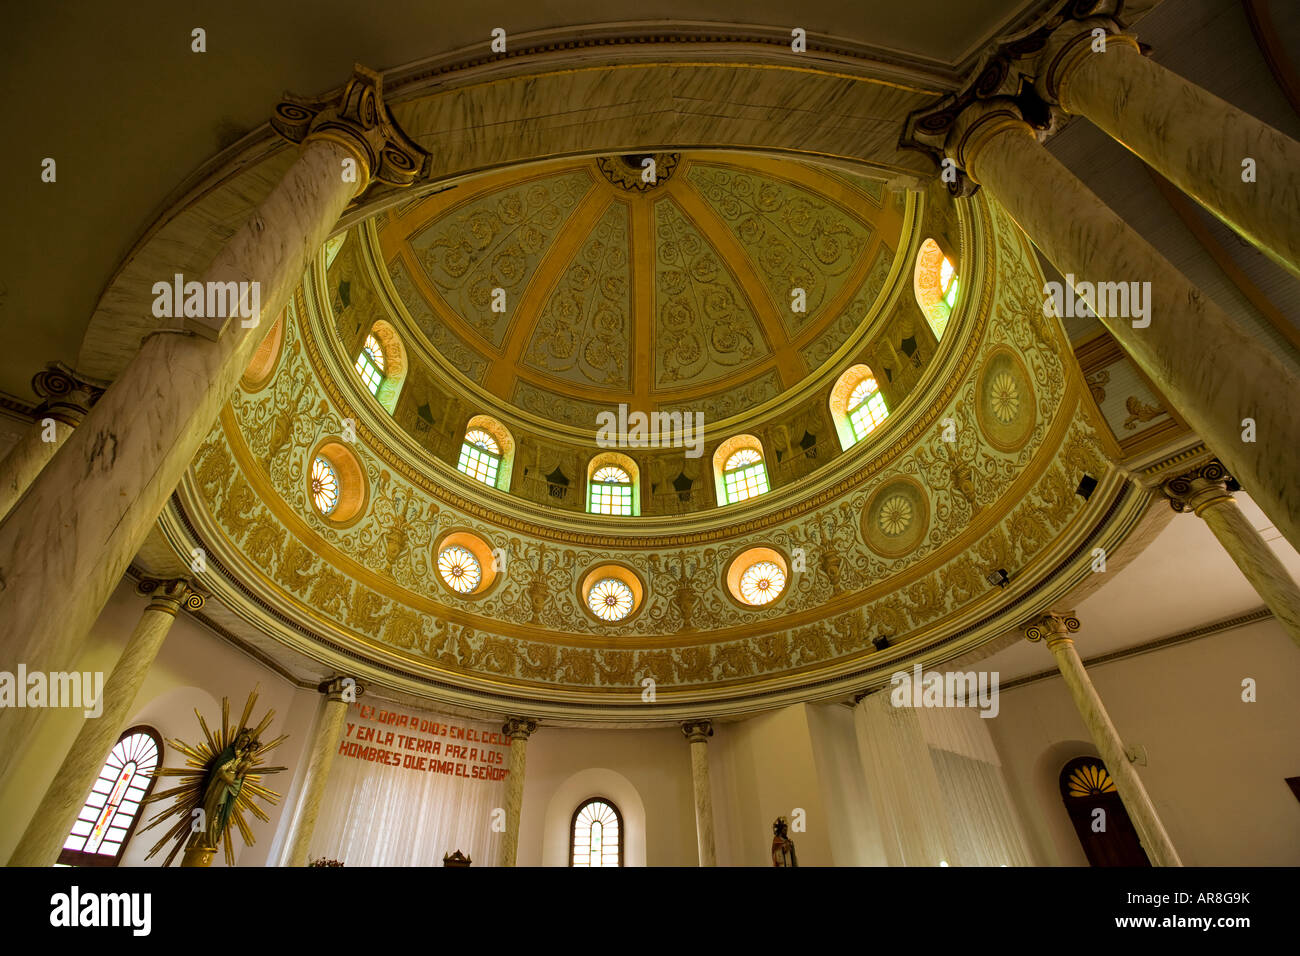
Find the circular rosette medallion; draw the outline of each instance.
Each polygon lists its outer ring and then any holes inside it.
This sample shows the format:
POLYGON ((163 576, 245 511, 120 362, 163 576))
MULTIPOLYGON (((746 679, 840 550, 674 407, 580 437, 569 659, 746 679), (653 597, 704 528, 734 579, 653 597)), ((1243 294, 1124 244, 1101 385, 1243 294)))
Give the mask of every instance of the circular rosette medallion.
POLYGON ((928 530, 929 516, 928 498, 923 488, 912 479, 899 478, 885 484, 873 494, 862 514, 862 527, 864 539, 873 550, 885 557, 898 557, 913 551, 924 539, 928 530))
POLYGON ((1036 419, 1036 406, 1029 374, 1020 357, 1008 348, 1001 347, 994 350, 985 361, 977 383, 976 412, 981 431, 993 446, 1001 451, 1012 452, 1022 449, 1033 433, 1036 419))

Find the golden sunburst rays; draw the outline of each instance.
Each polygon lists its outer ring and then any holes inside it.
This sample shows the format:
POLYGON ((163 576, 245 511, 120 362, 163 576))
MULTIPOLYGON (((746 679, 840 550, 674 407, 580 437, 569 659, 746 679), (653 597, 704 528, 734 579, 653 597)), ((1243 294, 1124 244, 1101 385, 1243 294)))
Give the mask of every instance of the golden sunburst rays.
POLYGON ((237 827, 246 847, 256 842, 245 815, 246 811, 265 823, 270 819, 255 801, 260 799, 274 806, 281 795, 261 785, 262 777, 288 768, 262 766, 264 756, 288 738, 285 734, 264 745, 260 738, 276 713, 271 709, 254 728, 248 724, 259 693, 256 687, 249 695, 238 722, 231 725, 229 698, 222 698, 221 726, 215 735, 197 709, 195 713, 205 740, 193 747, 180 740, 166 741, 187 759, 184 767, 156 769, 155 776, 179 777, 179 785, 151 795, 145 803, 175 801, 157 814, 140 832, 176 818, 145 858, 151 858, 169 842, 176 841, 162 864, 168 867, 182 848, 214 851, 219 840, 227 865, 233 865, 234 857, 230 823, 237 827))
POLYGON ((1076 797, 1085 797, 1101 793, 1116 792, 1116 788, 1108 773, 1103 767, 1091 764, 1086 764, 1076 768, 1069 777, 1068 786, 1070 795, 1076 797))

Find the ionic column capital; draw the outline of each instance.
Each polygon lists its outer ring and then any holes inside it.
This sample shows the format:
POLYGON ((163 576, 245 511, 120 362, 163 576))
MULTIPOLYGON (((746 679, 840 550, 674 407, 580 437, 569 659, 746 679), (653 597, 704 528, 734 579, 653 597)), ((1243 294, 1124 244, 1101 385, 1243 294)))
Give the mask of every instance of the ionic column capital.
POLYGON ((1068 635, 1081 629, 1081 623, 1072 610, 1068 612, 1049 612, 1034 619, 1023 626, 1024 635, 1027 640, 1035 643, 1046 639, 1046 646, 1050 649, 1062 644, 1072 644, 1073 640, 1068 635))
POLYGON ((326 696, 328 701, 350 703, 361 697, 364 693, 364 688, 356 679, 346 675, 338 675, 330 679, 322 682, 317 687, 318 692, 326 696))
POLYGON ((1055 25, 1044 27, 1045 35, 1032 67, 1035 91, 1044 101, 1073 114, 1068 95, 1068 83, 1077 68, 1088 57, 1127 47, 1141 54, 1141 47, 1134 36, 1123 31, 1123 27, 1112 15, 1119 4, 1079 4, 1071 2, 1055 19, 1055 25), (1099 49, 1099 41, 1105 45, 1099 49))
POLYGON ((195 589, 191 582, 183 578, 167 579, 143 578, 138 582, 137 592, 150 598, 149 610, 158 610, 175 617, 182 607, 191 611, 196 611, 204 607, 205 597, 195 589))
POLYGON ((297 144, 322 139, 337 143, 358 159, 356 195, 360 194, 375 180, 397 187, 410 186, 424 173, 429 155, 399 129, 383 100, 383 75, 358 64, 338 98, 318 99, 293 97, 278 104, 271 120, 272 130, 289 141, 297 144))
POLYGON ((51 362, 32 378, 32 388, 43 401, 34 412, 37 418, 49 417, 73 427, 77 426, 107 388, 107 383, 80 375, 71 368, 60 362, 51 362))
POLYGON ((1175 512, 1192 512, 1200 516, 1205 509, 1213 505, 1227 503, 1233 500, 1232 492, 1240 490, 1240 486, 1219 459, 1212 459, 1161 483, 1160 490, 1168 499, 1175 512))
POLYGON ((515 717, 509 717, 503 725, 502 732, 513 740, 526 740, 537 730, 538 722, 534 719, 515 717))
POLYGON ((692 743, 705 743, 713 734, 713 728, 712 721, 708 719, 696 719, 681 722, 681 729, 687 740, 692 743))

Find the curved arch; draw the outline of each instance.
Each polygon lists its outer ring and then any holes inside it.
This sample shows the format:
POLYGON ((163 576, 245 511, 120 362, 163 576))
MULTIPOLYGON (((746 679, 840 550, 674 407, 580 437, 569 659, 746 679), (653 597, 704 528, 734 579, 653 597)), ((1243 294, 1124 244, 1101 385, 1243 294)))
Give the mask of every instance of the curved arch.
POLYGON ((867 364, 856 364, 848 369, 837 379, 829 398, 830 411, 842 449, 847 450, 860 441, 888 415, 889 410, 880 391, 874 371, 867 364), (869 381, 876 384, 865 389, 867 395, 855 394, 863 383, 869 381))
MULTIPOLYGON (((743 150, 820 162, 853 172, 918 181, 933 178, 933 163, 921 152, 900 147, 896 130, 952 82, 945 72, 928 76, 914 64, 915 84, 900 81, 894 53, 837 41, 822 44, 816 57, 792 63, 788 28, 747 25, 679 24, 668 30, 655 23, 596 23, 515 35, 510 58, 485 57, 479 44, 384 71, 385 101, 398 127, 438 159, 435 174, 416 189, 433 189, 469 175, 561 155, 591 156, 672 151, 689 142, 695 149, 743 150), (462 134, 464 116, 500 115, 501 103, 553 104, 555 109, 475 127, 473 137, 462 134), (716 104, 720 90, 727 91, 728 113, 746 120, 719 122, 716 104), (836 111, 807 111, 800 103, 835 102, 836 111), (645 102, 668 103, 667 108, 645 112, 645 102)), ((112 381, 135 353, 141 338, 163 324, 151 312, 150 277, 175 273, 201 275, 227 239, 209 223, 251 215, 293 147, 280 140, 268 123, 209 160, 177 188, 175 201, 150 224, 99 297, 83 338, 75 366, 86 374, 112 381)), ((372 190, 347 210, 338 227, 345 228, 413 195, 392 190, 372 190)))
POLYGON ((641 512, 641 490, 639 468, 633 458, 618 452, 605 452, 595 456, 589 461, 587 471, 587 509, 589 513, 638 516, 641 512), (630 488, 630 495, 615 487, 600 488, 600 483, 594 481, 596 474, 607 467, 619 468, 626 474, 630 488))
POLYGON ((646 813, 644 803, 637 789, 628 778, 614 770, 602 767, 584 769, 573 774, 558 785, 547 804, 542 839, 541 866, 568 866, 570 829, 574 809, 588 799, 603 797, 613 802, 622 814, 623 867, 646 867, 646 813))
POLYGON ((740 434, 732 437, 721 443, 715 451, 712 459, 718 505, 724 505, 746 500, 770 490, 770 478, 767 471, 766 458, 761 441, 753 434, 740 434), (736 460, 736 456, 743 451, 757 452, 758 460, 742 464, 736 460))
POLYGON ((240 381, 241 388, 250 393, 259 391, 270 382, 278 365, 284 340, 286 309, 281 313, 255 352, 240 381))
POLYGON ((465 435, 477 430, 487 433, 496 444, 496 450, 482 449, 495 458, 495 462, 487 461, 482 454, 474 452, 471 442, 463 441, 459 451, 457 466, 460 471, 502 491, 509 491, 516 446, 513 437, 507 428, 493 417, 480 414, 470 418, 466 425, 465 435))
POLYGON ((941 340, 956 302, 960 284, 955 258, 932 237, 924 240, 918 251, 914 272, 913 285, 915 297, 937 340, 941 340))
POLYGON ((376 389, 371 389, 376 399, 390 414, 394 413, 409 367, 406 350, 399 334, 392 324, 381 318, 373 323, 357 355, 358 370, 366 357, 364 344, 372 335, 382 351, 382 366, 379 370, 382 376, 376 389))

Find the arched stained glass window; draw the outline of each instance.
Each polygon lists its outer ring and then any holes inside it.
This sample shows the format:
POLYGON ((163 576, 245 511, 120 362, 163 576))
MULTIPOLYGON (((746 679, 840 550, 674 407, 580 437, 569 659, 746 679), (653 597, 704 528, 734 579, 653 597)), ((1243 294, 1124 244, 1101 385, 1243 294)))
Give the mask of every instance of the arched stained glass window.
POLYGON ((874 378, 864 378, 851 392, 848 407, 849 419, 855 438, 860 441, 886 419, 889 414, 877 382, 874 378))
POLYGON ((768 478, 761 454, 756 448, 742 448, 730 456, 724 465, 723 474, 726 503, 739 502, 756 496, 769 490, 768 478))
POLYGON ((162 748, 161 738, 151 727, 136 726, 122 734, 102 768, 66 840, 58 863, 74 866, 117 866, 138 821, 143 802, 154 787, 153 773, 160 763, 162 748))
POLYGON ((356 370, 371 393, 377 396, 384 379, 385 361, 383 349, 374 334, 368 334, 355 363, 356 370))
POLYGON ((493 436, 486 431, 479 429, 472 429, 465 434, 458 464, 458 468, 464 473, 492 487, 496 486, 501 461, 499 444, 493 436))
POLYGON ((633 515, 633 484, 631 476, 624 469, 614 465, 606 465, 597 469, 593 475, 589 484, 589 512, 596 514, 628 516, 633 515))
POLYGON ((571 826, 571 842, 570 865, 576 867, 618 867, 623 865, 622 830, 622 818, 616 807, 605 798, 592 798, 580 805, 574 814, 571 826))

